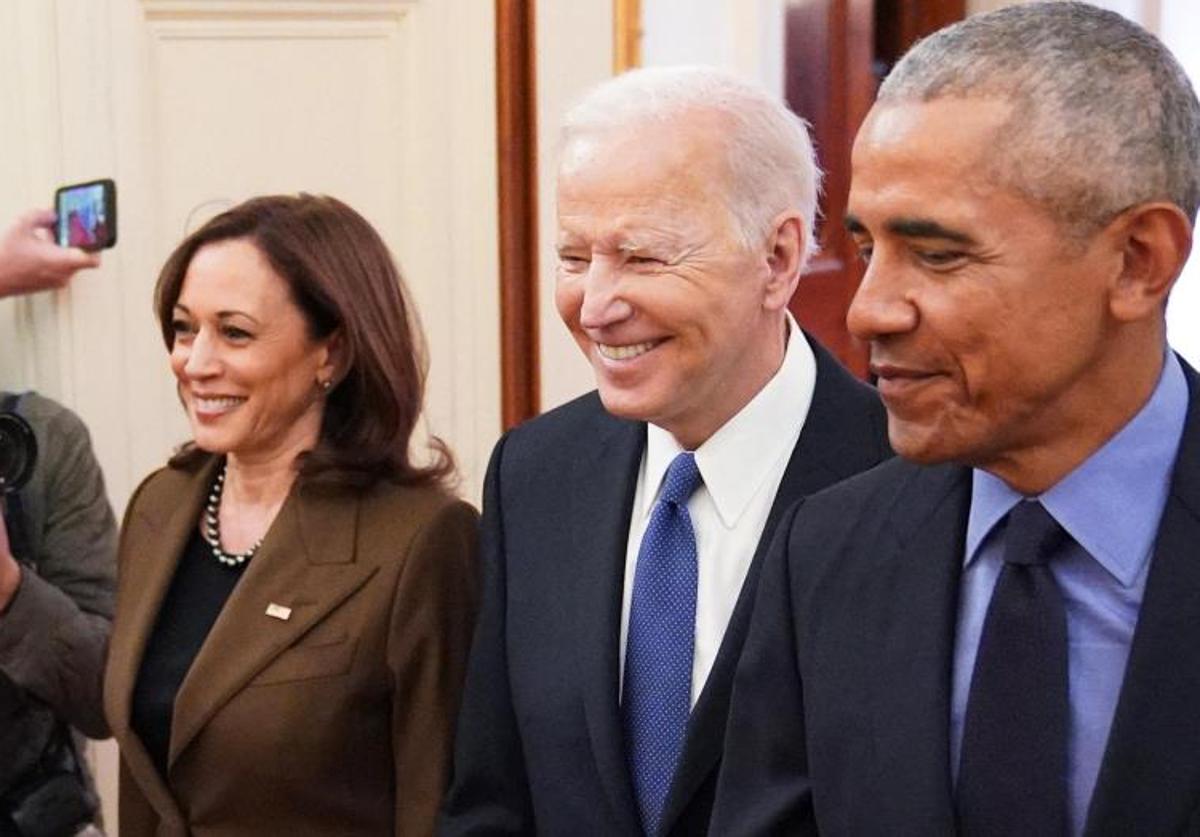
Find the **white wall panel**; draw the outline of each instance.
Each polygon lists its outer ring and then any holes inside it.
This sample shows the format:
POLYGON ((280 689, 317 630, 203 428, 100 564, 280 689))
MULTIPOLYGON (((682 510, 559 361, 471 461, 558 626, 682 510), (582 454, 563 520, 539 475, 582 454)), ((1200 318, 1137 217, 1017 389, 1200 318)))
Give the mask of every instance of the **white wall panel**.
POLYGON ((724 68, 761 83, 769 90, 782 97, 784 85, 783 61, 785 0, 643 0, 643 64, 647 66, 690 64, 706 64, 724 68))

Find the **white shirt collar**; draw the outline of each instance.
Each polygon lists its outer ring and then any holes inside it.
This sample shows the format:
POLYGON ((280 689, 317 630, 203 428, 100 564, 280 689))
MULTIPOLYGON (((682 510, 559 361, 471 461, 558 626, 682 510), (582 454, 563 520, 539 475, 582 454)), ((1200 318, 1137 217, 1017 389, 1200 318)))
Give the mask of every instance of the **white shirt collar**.
MULTIPOLYGON (((749 402, 695 451, 695 457, 705 488, 712 498, 718 514, 726 527, 734 526, 781 457, 789 457, 799 436, 811 402, 816 376, 816 360, 811 348, 789 312, 787 316, 788 340, 783 362, 777 372, 749 402)), ((645 463, 645 485, 641 513, 649 516, 657 499, 662 480, 672 460, 683 449, 669 431, 648 423, 645 463)))

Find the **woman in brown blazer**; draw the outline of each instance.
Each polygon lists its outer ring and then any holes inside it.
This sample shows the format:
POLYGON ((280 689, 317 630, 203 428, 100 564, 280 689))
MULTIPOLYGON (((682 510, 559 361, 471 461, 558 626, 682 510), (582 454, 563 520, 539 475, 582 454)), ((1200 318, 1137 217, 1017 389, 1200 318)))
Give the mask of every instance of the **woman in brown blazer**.
POLYGON ((380 237, 360 215, 332 198, 302 195, 256 198, 219 215, 184 241, 166 262, 156 287, 156 310, 194 438, 167 466, 146 478, 129 503, 121 536, 117 603, 105 689, 106 713, 121 750, 120 835, 430 834, 448 774, 450 741, 476 602, 476 514, 442 487, 453 466, 447 449, 434 439, 432 464, 419 466, 409 458, 410 439, 421 408, 424 376, 417 329, 407 307, 400 277, 380 237))

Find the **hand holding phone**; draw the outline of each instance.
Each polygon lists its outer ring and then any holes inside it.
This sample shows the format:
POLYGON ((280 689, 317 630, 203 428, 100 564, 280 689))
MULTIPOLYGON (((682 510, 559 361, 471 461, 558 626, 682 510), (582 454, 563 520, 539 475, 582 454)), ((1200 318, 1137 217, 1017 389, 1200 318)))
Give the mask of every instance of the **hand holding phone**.
POLYGON ((51 210, 31 210, 21 215, 6 229, 0 230, 0 298, 63 287, 78 270, 99 266, 101 257, 96 253, 85 252, 80 249, 59 247, 55 240, 56 213, 51 210))
POLYGON ((93 252, 114 246, 117 238, 116 190, 114 180, 102 179, 58 188, 55 194, 55 210, 57 215, 56 236, 59 245, 63 247, 77 247, 86 251, 93 252))

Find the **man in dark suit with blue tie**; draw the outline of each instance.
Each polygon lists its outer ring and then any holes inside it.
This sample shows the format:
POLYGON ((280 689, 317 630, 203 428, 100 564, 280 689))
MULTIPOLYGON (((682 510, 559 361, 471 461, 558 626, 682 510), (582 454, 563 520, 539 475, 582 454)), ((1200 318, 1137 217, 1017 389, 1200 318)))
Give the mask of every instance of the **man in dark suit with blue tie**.
POLYGON ((921 42, 892 70, 856 140, 846 222, 869 266, 848 314, 849 329, 867 342, 888 415, 890 439, 900 458, 806 500, 784 523, 765 566, 750 632, 736 679, 713 829, 724 835, 776 834, 1161 835, 1200 832, 1200 377, 1167 347, 1166 299, 1188 256, 1200 195, 1200 105, 1181 67, 1157 39, 1119 15, 1077 2, 1023 4, 967 19, 921 42))
POLYGON ((443 834, 698 834, 706 832, 722 749, 730 685, 751 605, 759 558, 785 508, 801 496, 870 467, 887 455, 883 410, 874 391, 854 379, 797 327, 786 310, 812 243, 818 176, 806 127, 773 96, 716 70, 676 68, 632 72, 594 89, 567 117, 558 181, 557 308, 594 369, 598 390, 508 433, 495 448, 486 482, 482 530, 485 590, 459 726, 453 779, 440 829, 443 834))

